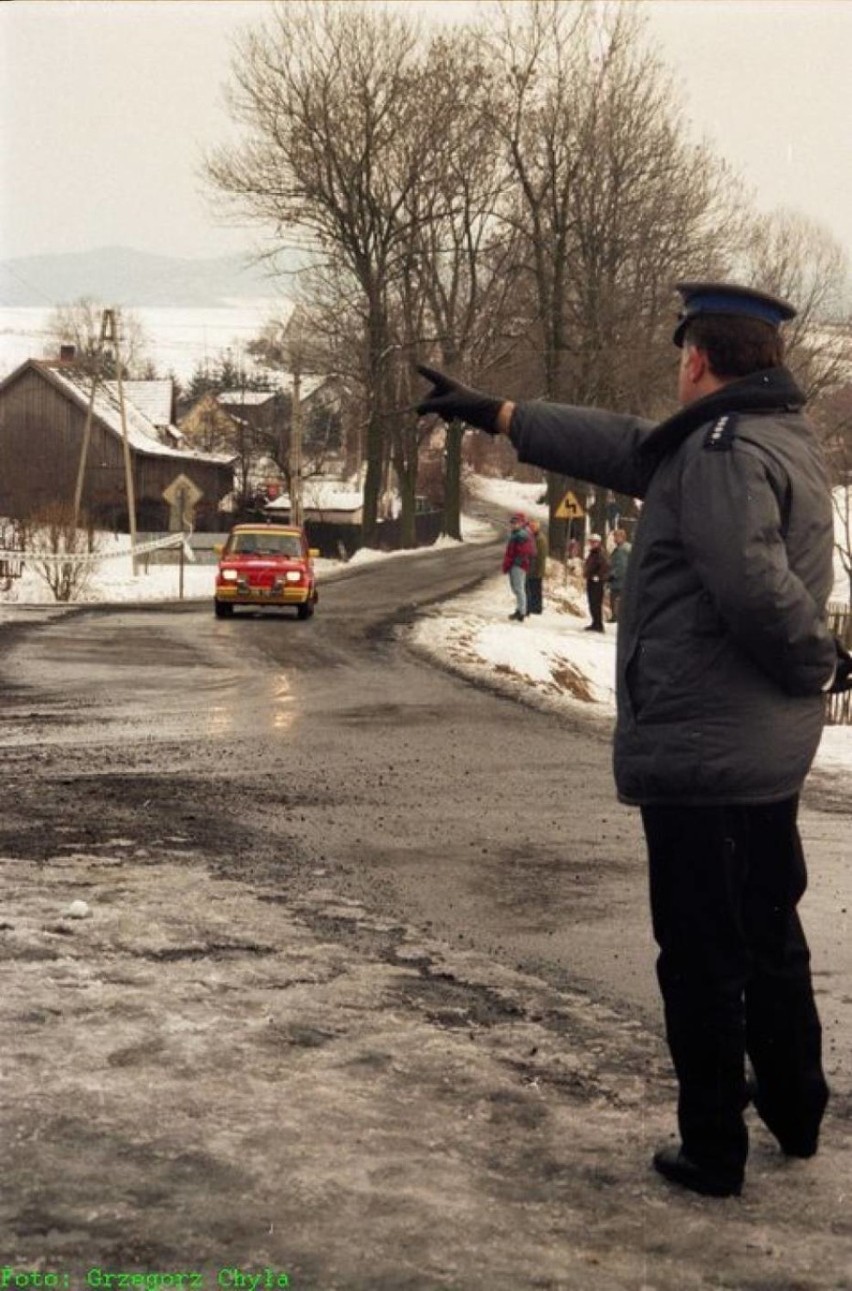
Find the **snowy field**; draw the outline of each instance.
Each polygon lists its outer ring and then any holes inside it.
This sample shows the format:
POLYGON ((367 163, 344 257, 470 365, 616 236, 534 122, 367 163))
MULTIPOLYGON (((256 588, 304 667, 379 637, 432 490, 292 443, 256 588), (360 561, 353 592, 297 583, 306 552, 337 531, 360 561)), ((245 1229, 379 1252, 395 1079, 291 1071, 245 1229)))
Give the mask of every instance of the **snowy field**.
MULTIPOLYGON (((614 716, 614 667, 616 628, 609 624, 604 635, 583 631, 588 621, 583 593, 556 562, 551 562, 543 614, 515 624, 508 617, 514 606, 507 579, 499 572, 500 556, 495 549, 495 575, 474 591, 424 613, 410 634, 415 647, 471 679, 484 680, 505 693, 552 710, 579 712, 610 727, 614 716)), ((133 577, 127 552, 101 560, 81 601, 87 603, 161 602, 178 599, 178 566, 151 564, 149 571, 133 577)), ((42 614, 63 612, 51 600, 43 582, 28 570, 7 594, 0 591, 0 622, 21 617, 28 606, 42 614)), ((477 486, 482 497, 510 512, 521 509, 530 517, 545 518, 545 508, 536 502, 542 486, 481 479, 477 486)), ((821 771, 845 778, 852 767, 852 727, 827 727, 816 762, 821 771)), ((214 570, 211 565, 184 565, 184 598, 212 602, 214 570)), ((417 560, 433 549, 385 554, 363 550, 349 564, 386 560, 417 560)), ((486 541, 495 535, 492 526, 466 516, 462 524, 465 541, 486 541)), ((316 562, 319 582, 345 569, 340 562, 321 559, 316 562)), ((127 538, 113 540, 112 552, 126 549, 127 538)), ((441 539, 441 545, 454 545, 451 539, 441 539)))
MULTIPOLYGON (((147 342, 146 351, 162 376, 172 372, 183 382, 188 382, 197 366, 208 360, 215 364, 228 349, 236 359, 247 343, 258 335, 269 318, 286 306, 273 298, 239 301, 227 308, 138 307, 132 311, 142 324, 147 342)), ((47 323, 53 309, 34 307, 0 307, 0 379, 31 357, 38 359, 55 355, 56 348, 47 331, 47 323)))

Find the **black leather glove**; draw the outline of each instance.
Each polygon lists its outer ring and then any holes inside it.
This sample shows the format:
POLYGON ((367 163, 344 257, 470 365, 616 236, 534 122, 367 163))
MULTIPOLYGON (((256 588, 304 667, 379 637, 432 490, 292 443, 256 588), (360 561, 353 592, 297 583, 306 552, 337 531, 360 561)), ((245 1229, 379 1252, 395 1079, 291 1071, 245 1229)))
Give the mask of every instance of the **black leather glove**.
POLYGON ((434 385, 427 397, 419 402, 416 409, 419 416, 437 412, 447 423, 458 420, 491 434, 497 434, 497 416, 504 401, 467 387, 436 369, 418 364, 417 371, 434 385))
POLYGON ((830 693, 840 693, 852 689, 852 655, 844 647, 838 638, 834 638, 838 657, 836 672, 834 680, 830 688, 830 693))

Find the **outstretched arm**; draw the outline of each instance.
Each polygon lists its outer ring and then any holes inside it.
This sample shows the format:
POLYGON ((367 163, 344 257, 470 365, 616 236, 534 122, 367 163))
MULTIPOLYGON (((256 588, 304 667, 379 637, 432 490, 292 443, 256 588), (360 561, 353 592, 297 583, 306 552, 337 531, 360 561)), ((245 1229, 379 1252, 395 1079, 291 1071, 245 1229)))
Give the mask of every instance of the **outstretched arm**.
POLYGON ((436 413, 448 421, 459 420, 493 435, 506 433, 517 450, 520 460, 638 497, 643 496, 647 485, 649 468, 636 453, 653 424, 638 418, 595 409, 534 401, 517 404, 467 387, 439 370, 420 365, 417 370, 432 383, 432 389, 417 407, 418 414, 436 413))

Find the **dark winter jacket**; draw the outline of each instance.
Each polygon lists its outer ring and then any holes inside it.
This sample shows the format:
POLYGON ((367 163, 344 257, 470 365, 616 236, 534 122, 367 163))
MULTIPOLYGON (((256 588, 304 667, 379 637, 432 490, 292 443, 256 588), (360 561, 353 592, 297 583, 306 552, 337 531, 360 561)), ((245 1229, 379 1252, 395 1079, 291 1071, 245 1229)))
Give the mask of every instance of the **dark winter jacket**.
POLYGON ((610 554, 610 569, 608 581, 612 591, 619 594, 623 591, 631 549, 630 543, 624 542, 620 545, 616 545, 610 554))
POLYGON ((605 553, 602 547, 595 547, 590 550, 583 564, 583 575, 587 582, 605 582, 609 575, 609 564, 605 553))
POLYGON ((536 551, 534 539, 526 527, 512 530, 504 554, 502 570, 506 575, 513 566, 518 566, 528 573, 531 563, 535 561, 536 551))
POLYGON ((530 570, 530 574, 541 580, 545 579, 547 568, 547 562, 549 550, 547 538, 541 530, 534 534, 535 550, 536 548, 535 560, 530 570))
POLYGON ((756 803, 780 800, 799 791, 817 749, 823 724, 823 691, 834 672, 835 644, 824 618, 832 581, 833 529, 829 487, 822 454, 802 409, 804 398, 786 369, 778 367, 731 383, 657 426, 634 417, 592 409, 536 403, 519 404, 514 411, 510 435, 521 460, 644 499, 632 546, 630 572, 621 603, 617 655, 618 714, 614 758, 618 795, 628 803, 756 803))

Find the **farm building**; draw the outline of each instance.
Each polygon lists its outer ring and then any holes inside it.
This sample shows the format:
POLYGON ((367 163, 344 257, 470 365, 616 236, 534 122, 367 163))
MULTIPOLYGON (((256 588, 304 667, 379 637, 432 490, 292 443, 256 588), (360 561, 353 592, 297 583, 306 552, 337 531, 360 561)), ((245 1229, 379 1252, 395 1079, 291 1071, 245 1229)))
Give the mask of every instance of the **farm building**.
MULTIPOLYGON (((303 481, 303 513, 306 521, 360 526, 363 518, 363 495, 360 487, 340 481, 314 478, 303 481)), ((265 510, 273 518, 289 518, 291 503, 288 495, 283 494, 268 503, 265 510)))
MULTIPOLYGON (((81 501, 83 509, 96 525, 115 530, 128 530, 128 512, 125 484, 124 434, 117 381, 98 380, 93 393, 91 376, 71 360, 41 361, 30 359, 0 383, 0 514, 25 520, 55 501, 73 503, 87 420, 91 417, 81 501)), ((197 529, 221 529, 218 512, 234 489, 231 456, 190 450, 174 421, 172 381, 128 381, 123 384, 126 429, 135 495, 136 529, 152 531, 175 530, 181 526, 181 506, 185 523, 197 529)))

